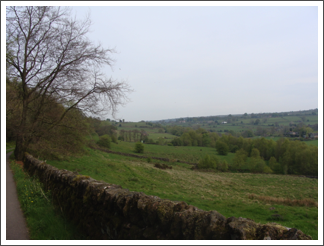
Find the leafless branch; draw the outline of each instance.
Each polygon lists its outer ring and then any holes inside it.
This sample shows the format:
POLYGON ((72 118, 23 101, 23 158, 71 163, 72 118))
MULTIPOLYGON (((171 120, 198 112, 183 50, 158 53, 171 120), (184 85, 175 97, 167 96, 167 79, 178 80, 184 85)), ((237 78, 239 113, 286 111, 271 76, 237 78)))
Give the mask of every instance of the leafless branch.
POLYGON ((6 38, 12 52, 7 52, 6 61, 11 68, 9 76, 20 79, 23 107, 21 127, 26 123, 26 116, 29 110, 33 108, 34 122, 33 127, 41 116, 45 102, 49 97, 62 104, 65 108, 56 123, 57 125, 71 109, 76 108, 88 113, 97 114, 116 113, 119 105, 124 105, 127 101, 127 94, 132 91, 125 81, 119 81, 106 77, 101 71, 104 66, 111 66, 114 61, 109 54, 116 52, 112 49, 105 49, 100 44, 95 45, 86 36, 91 25, 89 16, 82 21, 70 17, 70 10, 66 8, 43 6, 32 6, 20 7, 12 6, 7 8, 6 38), (28 106, 33 102, 33 107, 28 106), (37 100, 38 106, 34 105, 37 100))

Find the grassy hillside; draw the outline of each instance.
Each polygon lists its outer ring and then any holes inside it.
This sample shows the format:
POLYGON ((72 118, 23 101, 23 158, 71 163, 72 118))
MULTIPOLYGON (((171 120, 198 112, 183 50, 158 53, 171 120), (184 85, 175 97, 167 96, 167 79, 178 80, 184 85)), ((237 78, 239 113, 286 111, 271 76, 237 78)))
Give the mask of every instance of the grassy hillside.
MULTIPOLYGON (((78 158, 72 158, 68 161, 48 161, 48 163, 56 167, 78 172, 109 183, 119 184, 132 191, 143 192, 148 195, 155 195, 165 199, 184 201, 205 210, 216 210, 228 217, 232 216, 249 218, 261 223, 276 222, 288 227, 295 227, 310 235, 316 240, 318 236, 318 210, 316 205, 302 206, 297 202, 318 201, 318 181, 314 179, 282 175, 276 175, 237 173, 220 173, 191 171, 190 165, 174 162, 169 164, 173 169, 162 170, 155 168, 153 163, 148 163, 144 160, 101 152, 96 150, 88 150, 88 155, 78 158)), ((177 158, 187 155, 194 151, 200 152, 199 147, 193 147, 188 151, 181 153, 180 149, 172 154, 172 147, 166 152, 166 146, 145 145, 147 155, 154 152, 154 148, 159 148, 160 156, 172 155, 177 158)), ((113 145, 113 150, 122 149, 131 152, 131 145, 113 145)), ((204 151, 215 151, 204 147, 204 151)))

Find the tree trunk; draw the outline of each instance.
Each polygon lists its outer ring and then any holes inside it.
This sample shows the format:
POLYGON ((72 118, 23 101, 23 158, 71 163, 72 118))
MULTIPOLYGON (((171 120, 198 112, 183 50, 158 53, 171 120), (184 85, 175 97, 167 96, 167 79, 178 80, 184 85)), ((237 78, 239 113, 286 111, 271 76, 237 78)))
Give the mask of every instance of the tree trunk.
POLYGON ((17 129, 16 146, 14 151, 15 159, 18 161, 23 161, 24 155, 25 152, 27 151, 28 143, 25 138, 26 137, 26 133, 27 111, 27 104, 26 99, 24 99, 23 104, 22 112, 22 116, 20 124, 19 129, 17 129))
POLYGON ((15 159, 18 161, 23 161, 24 155, 25 151, 26 153, 27 148, 26 144, 25 144, 23 136, 19 133, 17 136, 16 142, 16 146, 14 151, 15 159))

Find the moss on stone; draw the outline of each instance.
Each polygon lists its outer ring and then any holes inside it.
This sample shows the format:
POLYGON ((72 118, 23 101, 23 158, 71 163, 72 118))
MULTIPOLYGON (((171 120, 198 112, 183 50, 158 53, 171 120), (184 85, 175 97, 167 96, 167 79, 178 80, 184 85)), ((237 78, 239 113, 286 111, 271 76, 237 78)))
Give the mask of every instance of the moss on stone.
POLYGON ((75 182, 85 179, 89 179, 90 177, 91 176, 83 175, 76 175, 75 178, 74 177, 72 181, 75 182))

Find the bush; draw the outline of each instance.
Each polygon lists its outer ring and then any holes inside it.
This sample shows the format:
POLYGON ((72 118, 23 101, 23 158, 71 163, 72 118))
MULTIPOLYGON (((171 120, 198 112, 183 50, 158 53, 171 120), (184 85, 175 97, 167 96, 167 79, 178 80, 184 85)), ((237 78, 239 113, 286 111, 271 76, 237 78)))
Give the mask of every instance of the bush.
POLYGON ((216 149, 218 153, 218 154, 223 155, 227 155, 229 151, 229 148, 227 144, 219 140, 217 141, 216 142, 216 149))
POLYGON ((112 135, 111 138, 112 142, 118 144, 118 143, 117 139, 115 135, 112 135))
POLYGON ((152 139, 148 139, 147 143, 150 144, 155 144, 155 141, 152 139))
POLYGON ((269 166, 265 165, 264 170, 263 168, 263 173, 269 173, 269 174, 273 173, 273 172, 269 166))
POLYGON ((276 174, 282 173, 281 167, 279 163, 277 162, 275 157, 272 156, 269 161, 269 166, 273 172, 278 173, 276 174))
POLYGON ((135 144, 135 153, 144 153, 144 145, 142 143, 138 142, 135 144))
POLYGON ((99 146, 107 148, 110 148, 111 140, 109 136, 110 135, 102 135, 99 139, 97 143, 99 146))
POLYGON ((245 156, 239 153, 237 152, 239 151, 237 151, 233 159, 232 164, 232 168, 236 170, 239 169, 241 169, 245 164, 245 158, 244 158, 245 156))
POLYGON ((219 162, 217 165, 217 169, 223 172, 227 171, 228 169, 228 164, 226 160, 222 161, 224 162, 219 162))
POLYGON ((157 141, 156 142, 157 145, 164 145, 165 141, 163 138, 159 137, 157 141))
POLYGON ((265 161, 260 158, 251 158, 250 163, 250 170, 251 172, 260 173, 264 173, 262 172, 267 171, 269 174, 269 168, 270 170, 271 172, 271 169, 265 164, 265 161), (266 168, 267 166, 268 168, 266 168))
POLYGON ((207 154, 204 158, 199 161, 198 166, 197 164, 198 169, 216 169, 217 167, 217 163, 219 162, 217 158, 218 157, 211 157, 208 155, 207 154))

